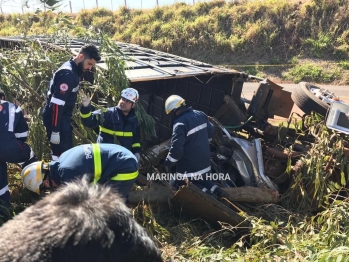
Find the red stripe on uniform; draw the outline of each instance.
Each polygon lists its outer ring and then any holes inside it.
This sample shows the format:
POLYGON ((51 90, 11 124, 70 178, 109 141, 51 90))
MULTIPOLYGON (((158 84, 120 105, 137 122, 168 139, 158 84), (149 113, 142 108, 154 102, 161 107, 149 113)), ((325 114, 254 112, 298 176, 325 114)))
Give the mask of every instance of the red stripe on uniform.
POLYGON ((56 105, 56 111, 55 122, 55 126, 57 126, 58 120, 58 114, 59 108, 57 104, 56 105))
POLYGON ((52 120, 52 124, 53 126, 57 126, 58 118, 58 109, 59 111, 58 106, 57 104, 53 104, 52 111, 53 109, 52 120))

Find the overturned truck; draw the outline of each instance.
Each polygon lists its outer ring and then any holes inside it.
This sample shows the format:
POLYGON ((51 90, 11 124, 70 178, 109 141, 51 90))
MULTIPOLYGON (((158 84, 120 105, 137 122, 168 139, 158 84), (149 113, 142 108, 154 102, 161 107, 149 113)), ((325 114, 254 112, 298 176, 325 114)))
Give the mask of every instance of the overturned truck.
MULTIPOLYGON (((194 109, 200 110, 212 117, 212 122, 216 128, 215 136, 210 140, 212 155, 212 170, 218 174, 227 174, 229 179, 215 181, 230 195, 225 201, 220 201, 204 193, 194 185, 190 184, 175 192, 171 190, 166 181, 150 181, 146 175, 146 170, 141 168, 138 183, 143 186, 143 190, 131 191, 129 198, 130 204, 136 204, 142 199, 149 202, 168 202, 170 199, 174 206, 213 223, 221 221, 236 225, 240 224, 244 219, 237 214, 249 203, 276 203, 284 181, 275 184, 273 174, 284 174, 285 166, 277 161, 272 164, 266 161, 265 154, 274 155, 281 152, 273 148, 276 140, 280 141, 279 129, 269 123, 268 119, 278 116, 289 118, 293 105, 291 94, 272 81, 248 75, 242 72, 228 69, 154 50, 143 48, 137 45, 122 43, 116 43, 122 52, 126 65, 125 72, 131 86, 140 92, 140 102, 147 113, 153 117, 157 136, 148 142, 148 147, 156 157, 159 164, 166 156, 172 132, 170 125, 171 120, 164 110, 164 103, 167 97, 173 94, 179 95, 186 100, 186 104, 194 109), (248 81, 258 81, 258 86, 250 100, 241 97, 244 86, 248 81)), ((75 39, 68 43, 52 42, 44 38, 36 38, 34 40, 51 47, 69 49, 72 54, 76 54, 85 42, 75 39)), ((21 45, 22 38, 0 38, 0 45, 4 48, 12 48, 21 45)), ((293 142, 290 135, 285 135, 281 142, 286 145, 293 142)), ((96 66, 108 71, 104 58, 96 66)), ((161 165, 153 165, 156 171, 161 173, 161 165)), ((93 83, 93 75, 87 77, 93 83)), ((298 152, 302 153, 306 149, 300 148, 298 152)))

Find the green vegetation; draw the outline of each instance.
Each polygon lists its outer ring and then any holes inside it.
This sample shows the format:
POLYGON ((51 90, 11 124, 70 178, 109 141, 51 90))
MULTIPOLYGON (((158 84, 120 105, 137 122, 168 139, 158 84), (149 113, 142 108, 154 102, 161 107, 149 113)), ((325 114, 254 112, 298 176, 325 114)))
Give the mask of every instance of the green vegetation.
POLYGON ((53 34, 56 28, 62 27, 62 17, 71 20, 71 25, 68 29, 69 33, 80 36, 82 28, 92 28, 96 31, 100 30, 114 40, 133 43, 149 48, 171 53, 214 64, 227 66, 239 70, 253 73, 257 72, 261 76, 269 76, 283 81, 285 74, 288 81, 311 81, 322 83, 349 84, 348 68, 337 63, 349 58, 349 25, 346 20, 349 12, 349 0, 309 0, 297 1, 275 0, 253 1, 242 0, 238 1, 228 1, 217 0, 207 2, 200 2, 194 5, 189 5, 182 3, 145 10, 130 9, 123 7, 116 11, 101 9, 83 10, 76 14, 55 14, 51 12, 44 12, 24 14, 0 15, 0 35, 5 36, 25 34, 31 35, 44 34, 53 34), (297 57, 297 64, 292 63, 292 57, 297 57), (330 65, 329 72, 324 69, 330 65), (303 68, 298 69, 299 65, 303 68))

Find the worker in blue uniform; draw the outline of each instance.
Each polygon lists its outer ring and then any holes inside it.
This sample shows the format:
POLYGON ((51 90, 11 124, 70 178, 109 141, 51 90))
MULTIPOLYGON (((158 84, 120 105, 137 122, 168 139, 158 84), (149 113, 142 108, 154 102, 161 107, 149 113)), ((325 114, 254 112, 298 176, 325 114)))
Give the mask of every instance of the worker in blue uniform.
POLYGON ((64 152, 57 161, 52 161, 48 164, 41 161, 35 162, 29 165, 22 170, 21 176, 24 186, 28 189, 39 194, 46 188, 56 188, 63 184, 77 179, 81 179, 85 176, 92 183, 108 184, 119 192, 121 197, 126 198, 134 183, 138 175, 138 163, 134 154, 127 149, 119 145, 111 144, 99 144, 86 144, 77 146, 64 152))
POLYGON ((135 114, 135 110, 134 109, 139 97, 138 91, 133 88, 127 88, 121 91, 121 98, 117 106, 108 108, 104 111, 100 110, 92 111, 92 107, 89 98, 83 98, 80 110, 82 123, 87 127, 91 128, 95 128, 99 127, 99 135, 97 139, 97 143, 115 143, 116 139, 120 144, 134 153, 138 162, 139 160, 141 151, 140 136, 140 130, 138 120, 135 114))
POLYGON ((28 135, 28 125, 23 115, 21 108, 12 103, 5 100, 5 93, 0 89, 0 143, 1 147, 0 154, 0 199, 8 203, 9 203, 10 197, 7 172, 7 162, 12 163, 18 163, 22 165, 22 167, 34 161, 37 161, 33 151, 27 143, 25 143, 28 135))
POLYGON ((50 82, 47 93, 46 103, 43 112, 43 120, 47 135, 51 147, 52 155, 52 159, 55 160, 65 151, 69 149, 73 146, 71 120, 74 107, 77 100, 77 93, 79 89, 80 76, 86 71, 91 70, 94 65, 101 59, 96 46, 90 44, 82 47, 79 52, 78 55, 63 64, 54 74, 50 82))
POLYGON ((181 97, 177 95, 171 95, 165 102, 165 108, 166 114, 172 114, 173 118, 173 129, 170 150, 164 162, 164 164, 168 172, 176 165, 176 180, 173 185, 176 186, 184 185, 186 180, 190 181, 209 193, 222 197, 225 193, 222 189, 215 184, 212 180, 207 179, 207 174, 211 172, 211 167, 210 148, 208 139, 214 134, 214 127, 209 120, 208 116, 204 113, 198 110, 194 110, 190 107, 186 107, 185 100, 181 97))

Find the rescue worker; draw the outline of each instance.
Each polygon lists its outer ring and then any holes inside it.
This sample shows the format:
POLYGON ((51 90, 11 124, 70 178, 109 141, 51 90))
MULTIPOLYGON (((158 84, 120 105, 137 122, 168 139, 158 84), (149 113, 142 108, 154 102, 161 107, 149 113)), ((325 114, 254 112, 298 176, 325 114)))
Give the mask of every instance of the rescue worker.
POLYGON ((86 71, 91 70, 94 65, 101 59, 99 55, 97 47, 89 44, 82 47, 81 48, 77 56, 76 56, 65 63, 55 72, 50 82, 47 93, 46 103, 43 112, 43 121, 52 152, 52 159, 55 160, 65 151, 73 147, 72 132, 71 119, 74 107, 77 100, 77 93, 79 88, 80 76, 86 71))
POLYGON ((210 122, 208 116, 204 113, 200 111, 194 110, 190 107, 186 107, 185 100, 181 97, 177 95, 171 95, 165 102, 165 108, 166 114, 172 114, 173 118, 173 129, 170 150, 164 162, 167 173, 176 165, 177 179, 173 185, 177 187, 185 184, 185 180, 188 180, 199 186, 205 192, 214 194, 220 197, 224 195, 224 191, 212 181, 207 179, 206 175, 211 171, 211 165, 209 141, 208 140, 214 134, 214 127, 210 122))
POLYGON ((64 152, 57 161, 52 161, 48 164, 41 161, 35 162, 29 165, 22 170, 21 176, 24 186, 28 189, 40 195, 41 190, 49 188, 56 188, 63 184, 77 179, 81 179, 86 175, 89 182, 93 183, 108 184, 119 192, 120 196, 126 199, 128 194, 132 187, 138 175, 138 163, 134 155, 128 150, 121 146, 113 144, 87 144, 74 147, 64 152))
POLYGON ((0 199, 7 203, 10 201, 10 196, 8 184, 7 166, 7 162, 12 163, 18 163, 22 165, 22 167, 32 162, 37 161, 33 151, 27 143, 25 143, 28 135, 28 125, 23 115, 21 108, 10 102, 6 101, 5 93, 0 89, 0 143, 1 147, 0 154, 0 199))
POLYGON ((137 90, 133 88, 127 88, 121 91, 121 98, 117 106, 113 107, 107 108, 105 112, 98 110, 91 112, 92 110, 90 99, 86 97, 82 99, 82 103, 80 107, 80 113, 82 122, 86 127, 93 128, 99 127, 99 134, 97 139, 97 143, 116 143, 115 138, 120 144, 122 146, 134 153, 139 162, 141 152, 140 137, 140 130, 138 120, 135 114, 135 110, 134 109, 136 104, 139 99, 139 95, 137 90))

